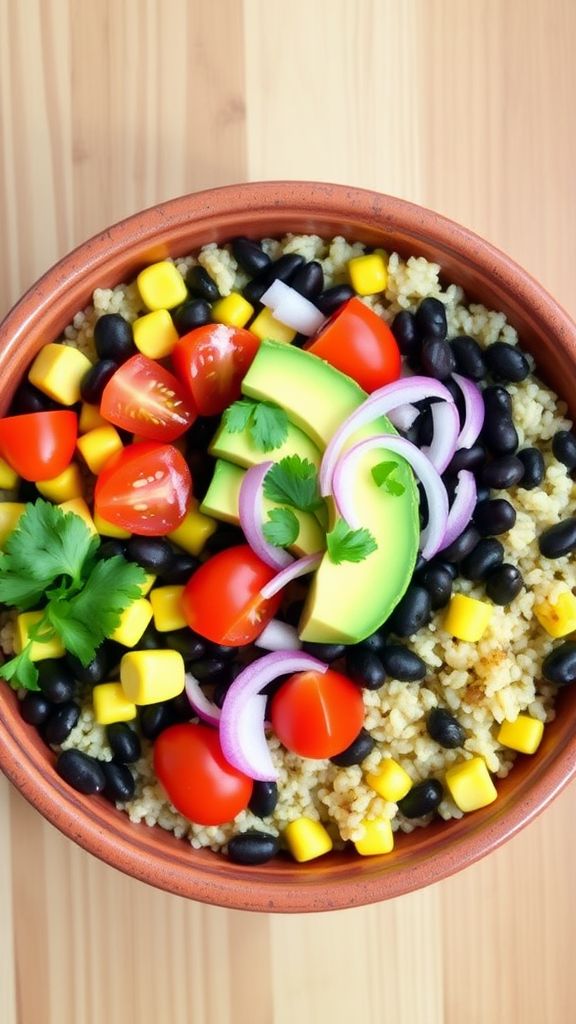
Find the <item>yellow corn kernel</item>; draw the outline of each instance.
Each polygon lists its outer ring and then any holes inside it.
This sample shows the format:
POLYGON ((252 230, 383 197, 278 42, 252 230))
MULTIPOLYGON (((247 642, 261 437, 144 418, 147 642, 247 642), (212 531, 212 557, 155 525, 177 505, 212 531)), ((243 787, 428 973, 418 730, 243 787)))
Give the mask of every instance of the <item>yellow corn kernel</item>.
POLYGON ((44 497, 53 502, 60 503, 78 498, 82 498, 84 489, 81 473, 77 464, 71 463, 63 472, 56 477, 49 480, 41 481, 36 484, 37 489, 44 497))
POLYGON ((381 763, 375 773, 371 773, 366 776, 366 782, 373 789, 386 801, 396 803, 404 797, 412 787, 412 781, 409 775, 397 762, 390 758, 386 758, 381 763))
POLYGON ((117 430, 111 424, 91 430, 77 439, 77 447, 89 469, 94 475, 98 475, 111 457, 123 448, 122 440, 117 430))
POLYGON ((118 539, 128 539, 133 535, 121 527, 106 520, 95 510, 93 517, 94 523, 98 533, 102 536, 118 539))
POLYGON ((231 327, 243 328, 254 313, 254 308, 240 293, 232 292, 232 293, 216 302, 212 307, 212 316, 215 321, 231 327))
POLYGON ((13 490, 17 486, 20 478, 16 472, 4 459, 0 458, 0 489, 13 490))
POLYGON ((293 857, 299 862, 306 862, 328 853, 332 849, 333 843, 324 826, 319 822, 305 817, 301 817, 287 825, 284 832, 284 838, 293 857))
POLYGON ((81 406, 78 425, 78 431, 80 435, 84 434, 99 427, 108 425, 106 420, 101 416, 97 406, 84 402, 81 406))
POLYGON ((141 650, 127 653, 122 658, 120 668, 121 684, 127 699, 138 705, 148 705, 171 699, 177 696, 184 690, 185 680, 185 669, 182 654, 173 650, 141 650))
POLYGON ((139 588, 142 596, 147 596, 154 584, 157 578, 154 574, 146 573, 144 581, 139 588))
MULTIPOLYGON (((14 647, 17 654, 21 652, 29 641, 31 629, 39 623, 43 617, 44 611, 30 611, 19 614, 16 619, 16 625, 14 641, 14 647)), ((36 661, 64 657, 65 650, 59 637, 55 636, 45 642, 33 641, 29 650, 31 660, 36 661)), ((50 631, 51 627, 47 624, 40 635, 50 631)))
POLYGON ((451 766, 446 773, 445 780, 451 796, 458 808, 464 812, 470 812, 491 804, 497 797, 497 792, 483 757, 477 756, 451 766))
POLYGON ((194 510, 190 510, 180 525, 168 535, 168 539, 190 554, 197 556, 202 550, 207 540, 217 530, 217 521, 194 510))
POLYGON ((167 309, 157 309, 135 320, 132 325, 135 345, 141 353, 152 359, 161 359, 170 355, 177 341, 179 336, 167 309))
POLYGON ((121 614, 119 624, 109 638, 129 648, 136 646, 152 619, 152 607, 149 601, 142 597, 131 603, 121 614))
POLYGON ((65 406, 70 406, 80 401, 80 386, 83 378, 93 365, 85 354, 70 346, 58 343, 51 343, 44 346, 34 360, 28 374, 29 381, 42 392, 65 406))
POLYGON ((82 518, 91 533, 97 536, 98 532, 86 501, 82 498, 76 498, 58 504, 58 506, 65 514, 72 513, 82 518))
POLYGON ((353 258, 348 263, 348 272, 352 286, 358 295, 370 295, 382 292, 386 288, 388 277, 387 265, 383 256, 377 253, 373 253, 353 258))
POLYGON ((97 685, 93 688, 92 695, 95 720, 99 725, 107 725, 119 722, 125 722, 133 720, 136 716, 137 710, 135 704, 127 699, 120 682, 110 682, 97 685))
POLYGON ((555 602, 546 600, 534 606, 534 613, 542 626, 552 638, 560 638, 576 631, 576 596, 569 589, 557 595, 555 602))
POLYGON ((145 268, 137 277, 137 284, 140 295, 146 307, 152 311, 162 309, 172 309, 185 301, 187 297, 187 290, 184 280, 174 264, 168 261, 161 261, 145 268))
POLYGON ((354 842, 355 847, 358 853, 364 856, 370 856, 389 853, 394 849, 394 837, 390 820, 382 818, 373 820, 364 820, 362 824, 364 828, 364 833, 363 838, 354 842))
POLYGON ((493 612, 493 607, 485 602, 467 596, 463 594, 456 594, 451 599, 444 621, 444 629, 458 639, 470 642, 476 642, 482 637, 491 620, 493 612))
POLYGON ((496 740, 504 746, 525 754, 534 754, 538 748, 543 737, 544 727, 543 722, 528 715, 519 714, 515 721, 504 721, 501 726, 496 740))
POLYGON ((24 503, 14 502, 0 502, 0 549, 2 549, 10 535, 16 527, 21 516, 24 512, 26 507, 24 503))
POLYGON ((182 595, 185 587, 176 584, 154 588, 150 594, 150 602, 153 608, 154 626, 158 632, 167 632, 187 627, 187 621, 184 615, 182 605, 182 595))
POLYGON ((249 330, 262 340, 264 339, 273 340, 279 342, 291 343, 296 335, 296 331, 276 319, 268 308, 264 308, 255 319, 250 326, 249 330))

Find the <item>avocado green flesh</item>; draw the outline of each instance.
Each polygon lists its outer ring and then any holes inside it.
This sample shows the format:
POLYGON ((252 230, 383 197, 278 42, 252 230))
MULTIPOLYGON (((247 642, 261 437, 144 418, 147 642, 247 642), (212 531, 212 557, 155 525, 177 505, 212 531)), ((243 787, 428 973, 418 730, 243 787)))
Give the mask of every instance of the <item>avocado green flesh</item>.
POLYGON ((283 458, 290 455, 299 455, 302 459, 306 459, 318 468, 321 458, 321 454, 314 442, 305 433, 292 423, 288 423, 288 435, 286 441, 279 447, 268 452, 264 452, 253 441, 249 428, 245 428, 241 431, 231 432, 227 427, 224 418, 208 448, 211 455, 224 459, 244 467, 248 467, 259 464, 265 460, 278 462, 283 458))
MULTIPOLYGON (((217 460, 212 480, 203 501, 200 506, 200 512, 226 522, 239 524, 238 508, 240 488, 246 472, 242 468, 222 460, 217 460)), ((325 548, 325 535, 317 520, 313 515, 294 510, 300 526, 298 537, 290 549, 298 557, 318 552, 325 548)), ((282 506, 263 498, 264 522, 270 510, 282 506)))

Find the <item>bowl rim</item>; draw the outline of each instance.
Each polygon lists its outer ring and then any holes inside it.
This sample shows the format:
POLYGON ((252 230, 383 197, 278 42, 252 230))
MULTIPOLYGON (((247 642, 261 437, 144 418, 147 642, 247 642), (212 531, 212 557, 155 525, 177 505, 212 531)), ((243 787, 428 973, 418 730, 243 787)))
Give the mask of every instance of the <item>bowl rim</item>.
MULTIPOLYGON (((401 230, 408 241, 429 234, 456 258, 466 251, 466 259, 483 272, 487 258, 501 285, 510 289, 530 307, 542 330, 553 317, 556 333, 573 337, 576 328, 566 312, 532 276, 497 248, 468 229, 435 212, 402 199, 350 186, 304 181, 267 181, 224 186, 184 195, 133 214, 78 246, 55 264, 30 287, 0 325, 0 342, 3 360, 20 344, 29 322, 38 315, 49 316, 48 307, 91 270, 97 272, 113 251, 141 253, 144 244, 154 242, 160 230, 181 226, 183 236, 186 224, 193 215, 217 222, 224 212, 239 222, 248 210, 263 211, 282 220, 289 231, 290 219, 317 216, 350 224, 351 216, 365 224, 376 222, 381 231, 385 215, 387 230, 401 230), (288 195, 281 203, 278 197, 279 189, 288 195)), ((87 813, 80 797, 56 776, 55 785, 47 786, 42 766, 47 758, 34 748, 23 751, 10 725, 11 712, 0 702, 0 768, 21 793, 51 823, 89 852, 133 877, 167 891, 210 904, 252 911, 302 912, 353 907, 396 897, 425 885, 418 869, 403 866, 367 879, 360 870, 357 878, 338 880, 327 902, 325 876, 307 876, 305 885, 275 881, 273 888, 232 865, 232 869, 204 873, 202 878, 165 854, 160 872, 145 840, 146 829, 136 824, 133 839, 102 826, 87 813)), ((568 738, 526 795, 486 830, 464 835, 434 849, 433 881, 438 881, 491 853, 534 819, 568 783, 576 772, 576 734, 568 738)))

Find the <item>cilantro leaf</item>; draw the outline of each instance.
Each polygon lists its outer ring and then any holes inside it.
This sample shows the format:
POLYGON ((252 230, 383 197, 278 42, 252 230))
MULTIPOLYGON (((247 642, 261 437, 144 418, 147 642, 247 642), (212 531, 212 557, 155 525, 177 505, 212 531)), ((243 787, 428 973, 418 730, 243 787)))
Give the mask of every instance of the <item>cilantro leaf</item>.
POLYGON ((0 603, 16 607, 22 610, 27 610, 38 605, 46 590, 46 583, 24 577, 14 572, 4 568, 7 560, 1 555, 0 560, 0 603))
POLYGON ((286 412, 279 407, 267 402, 260 402, 253 407, 252 420, 250 431, 255 444, 265 452, 278 448, 285 442, 288 435, 288 418, 286 412))
POLYGON ((356 563, 360 562, 377 549, 376 541, 370 532, 365 528, 351 530, 345 520, 341 519, 336 522, 335 528, 326 535, 328 553, 331 560, 336 564, 346 561, 356 563))
POLYGON ((372 470, 372 475, 376 484, 384 489, 388 493, 395 496, 401 496, 405 491, 405 486, 399 481, 393 478, 395 473, 398 468, 398 463, 393 461, 387 461, 374 466, 372 470))
POLYGON ((254 403, 248 400, 240 400, 235 402, 227 408, 224 414, 224 418, 226 427, 231 433, 239 433, 247 427, 251 417, 254 406, 254 403))
POLYGON ((312 512, 322 506, 318 488, 317 471, 313 464, 297 455, 292 455, 284 458, 271 467, 265 478, 263 492, 265 497, 277 503, 286 504, 305 512, 312 512))
POLYGON ((29 643, 24 648, 21 653, 15 656, 3 664, 0 668, 0 677, 8 681, 14 689, 21 687, 33 691, 39 691, 38 678, 38 670, 35 664, 30 660, 30 650, 31 644, 29 643))
POLYGON ((288 546, 294 543, 298 536, 300 527, 297 517, 291 509, 283 508, 270 510, 268 521, 263 526, 263 533, 266 540, 271 544, 275 546, 282 547, 288 546))

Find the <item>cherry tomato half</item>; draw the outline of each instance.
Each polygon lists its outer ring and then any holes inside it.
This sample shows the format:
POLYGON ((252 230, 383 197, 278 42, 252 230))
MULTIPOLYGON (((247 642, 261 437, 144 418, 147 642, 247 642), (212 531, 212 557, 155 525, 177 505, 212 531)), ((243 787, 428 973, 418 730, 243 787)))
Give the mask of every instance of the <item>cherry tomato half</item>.
POLYGON ((391 329, 379 316, 355 296, 344 304, 319 332, 307 349, 356 381, 366 391, 370 393, 400 377, 401 355, 391 329))
POLYGON ((112 424, 151 440, 169 442, 182 435, 196 419, 197 412, 189 396, 178 380, 157 362, 139 353, 127 360, 114 374, 104 389, 100 407, 100 414, 112 424))
POLYGON ((0 454, 21 477, 29 481, 38 482, 51 479, 64 471, 70 463, 74 454, 77 436, 77 415, 71 411, 53 410, 8 417, 0 419, 0 454))
POLYGON ((183 723, 172 726, 163 731, 154 744, 154 769, 171 802, 184 817, 200 825, 219 825, 230 821, 247 806, 252 794, 253 782, 250 778, 230 765, 222 753, 218 732, 214 729, 204 725, 183 723))
POLYGON ((175 447, 148 442, 132 444, 118 452, 109 459, 97 479, 94 499, 96 512, 109 522, 138 535, 164 535, 175 529, 183 520, 189 507, 192 493, 192 478, 188 467, 182 455, 175 447))
POLYGON ((171 356, 175 369, 181 380, 185 382, 191 393, 195 405, 201 415, 210 416, 223 412, 229 405, 240 397, 241 391, 240 385, 255 356, 261 340, 249 331, 220 324, 211 324, 194 329, 182 337, 176 344, 171 356))
POLYGON ((287 749, 303 757, 322 759, 332 757, 346 749, 358 735, 364 722, 364 705, 360 689, 347 677, 329 668, 324 674, 314 671, 301 672, 290 677, 273 696, 271 711, 271 722, 276 735, 287 749))
POLYGON ((197 569, 184 588, 182 603, 184 614, 190 628, 197 633, 215 643, 231 646, 242 646, 251 643, 277 611, 282 599, 282 592, 267 600, 263 599, 260 593, 261 588, 274 577, 276 571, 262 562, 247 544, 229 548, 215 555, 197 569))

